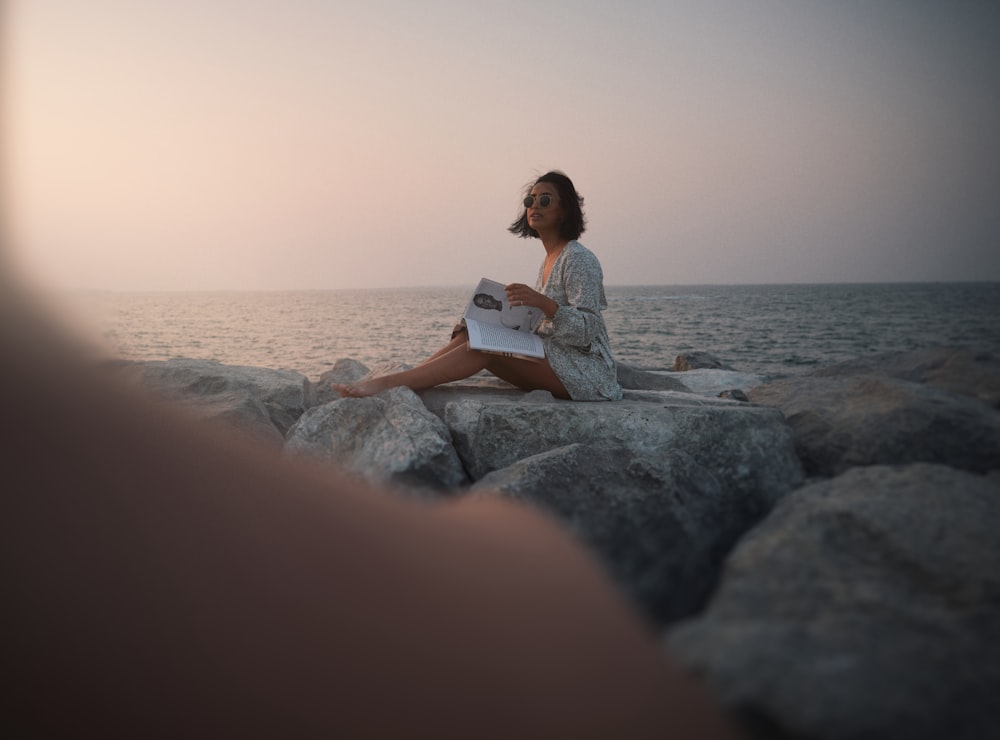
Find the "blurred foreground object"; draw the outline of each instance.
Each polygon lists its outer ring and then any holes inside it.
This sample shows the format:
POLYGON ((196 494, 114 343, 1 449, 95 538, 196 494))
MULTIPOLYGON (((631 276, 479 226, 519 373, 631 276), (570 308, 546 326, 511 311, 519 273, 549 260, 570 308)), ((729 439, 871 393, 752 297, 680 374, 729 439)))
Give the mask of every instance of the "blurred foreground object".
POLYGON ((129 386, 115 383, 81 357, 9 276, 0 278, 0 394, 4 415, 2 533, 4 724, 18 736, 78 735, 83 730, 107 736, 271 736, 544 737, 730 737, 707 697, 672 668, 650 634, 593 562, 557 526, 534 511, 495 499, 431 505, 403 501, 354 478, 282 459, 278 451, 186 417, 129 386))

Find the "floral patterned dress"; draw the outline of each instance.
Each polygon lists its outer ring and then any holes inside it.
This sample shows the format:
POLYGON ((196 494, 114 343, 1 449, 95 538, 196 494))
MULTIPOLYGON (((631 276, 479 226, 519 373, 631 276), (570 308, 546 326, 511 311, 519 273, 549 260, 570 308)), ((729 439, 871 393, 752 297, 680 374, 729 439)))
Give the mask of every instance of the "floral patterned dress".
POLYGON ((601 265, 593 253, 577 241, 571 241, 565 246, 554 264, 547 281, 543 282, 544 265, 540 268, 535 288, 558 304, 559 308, 553 318, 544 318, 534 330, 543 338, 549 363, 573 400, 619 400, 622 396, 622 390, 617 380, 617 373, 602 312, 607 306, 601 265))

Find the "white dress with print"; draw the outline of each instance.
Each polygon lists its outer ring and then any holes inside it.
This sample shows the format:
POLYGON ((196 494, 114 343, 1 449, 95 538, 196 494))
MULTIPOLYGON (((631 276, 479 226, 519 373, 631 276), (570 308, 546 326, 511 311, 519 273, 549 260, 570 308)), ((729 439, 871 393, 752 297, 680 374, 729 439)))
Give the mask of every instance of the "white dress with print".
POLYGON ((603 283, 603 272, 597 257, 579 242, 571 241, 565 246, 554 264, 547 281, 543 284, 544 265, 539 271, 536 289, 557 303, 559 307, 554 317, 544 319, 535 330, 543 338, 549 363, 573 400, 619 400, 622 396, 622 390, 617 380, 617 373, 602 312, 607 306, 603 283))

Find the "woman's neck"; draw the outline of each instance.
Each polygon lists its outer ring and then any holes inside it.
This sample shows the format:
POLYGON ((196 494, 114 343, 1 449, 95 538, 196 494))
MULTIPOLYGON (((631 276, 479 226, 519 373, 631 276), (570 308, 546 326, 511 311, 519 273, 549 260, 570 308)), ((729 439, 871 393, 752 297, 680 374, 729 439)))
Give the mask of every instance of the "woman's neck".
POLYGON ((565 247, 569 240, 566 240, 556 233, 542 233, 540 238, 548 256, 551 256, 560 252, 565 247))

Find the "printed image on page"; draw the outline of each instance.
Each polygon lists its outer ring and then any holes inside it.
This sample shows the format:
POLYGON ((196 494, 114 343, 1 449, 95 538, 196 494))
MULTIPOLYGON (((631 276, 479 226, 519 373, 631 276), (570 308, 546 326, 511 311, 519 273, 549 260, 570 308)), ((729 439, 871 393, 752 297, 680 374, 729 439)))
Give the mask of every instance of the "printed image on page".
POLYGON ((464 318, 502 326, 524 332, 533 331, 542 320, 542 311, 535 307, 524 306, 512 307, 507 299, 503 284, 485 278, 480 281, 464 314, 464 318))

